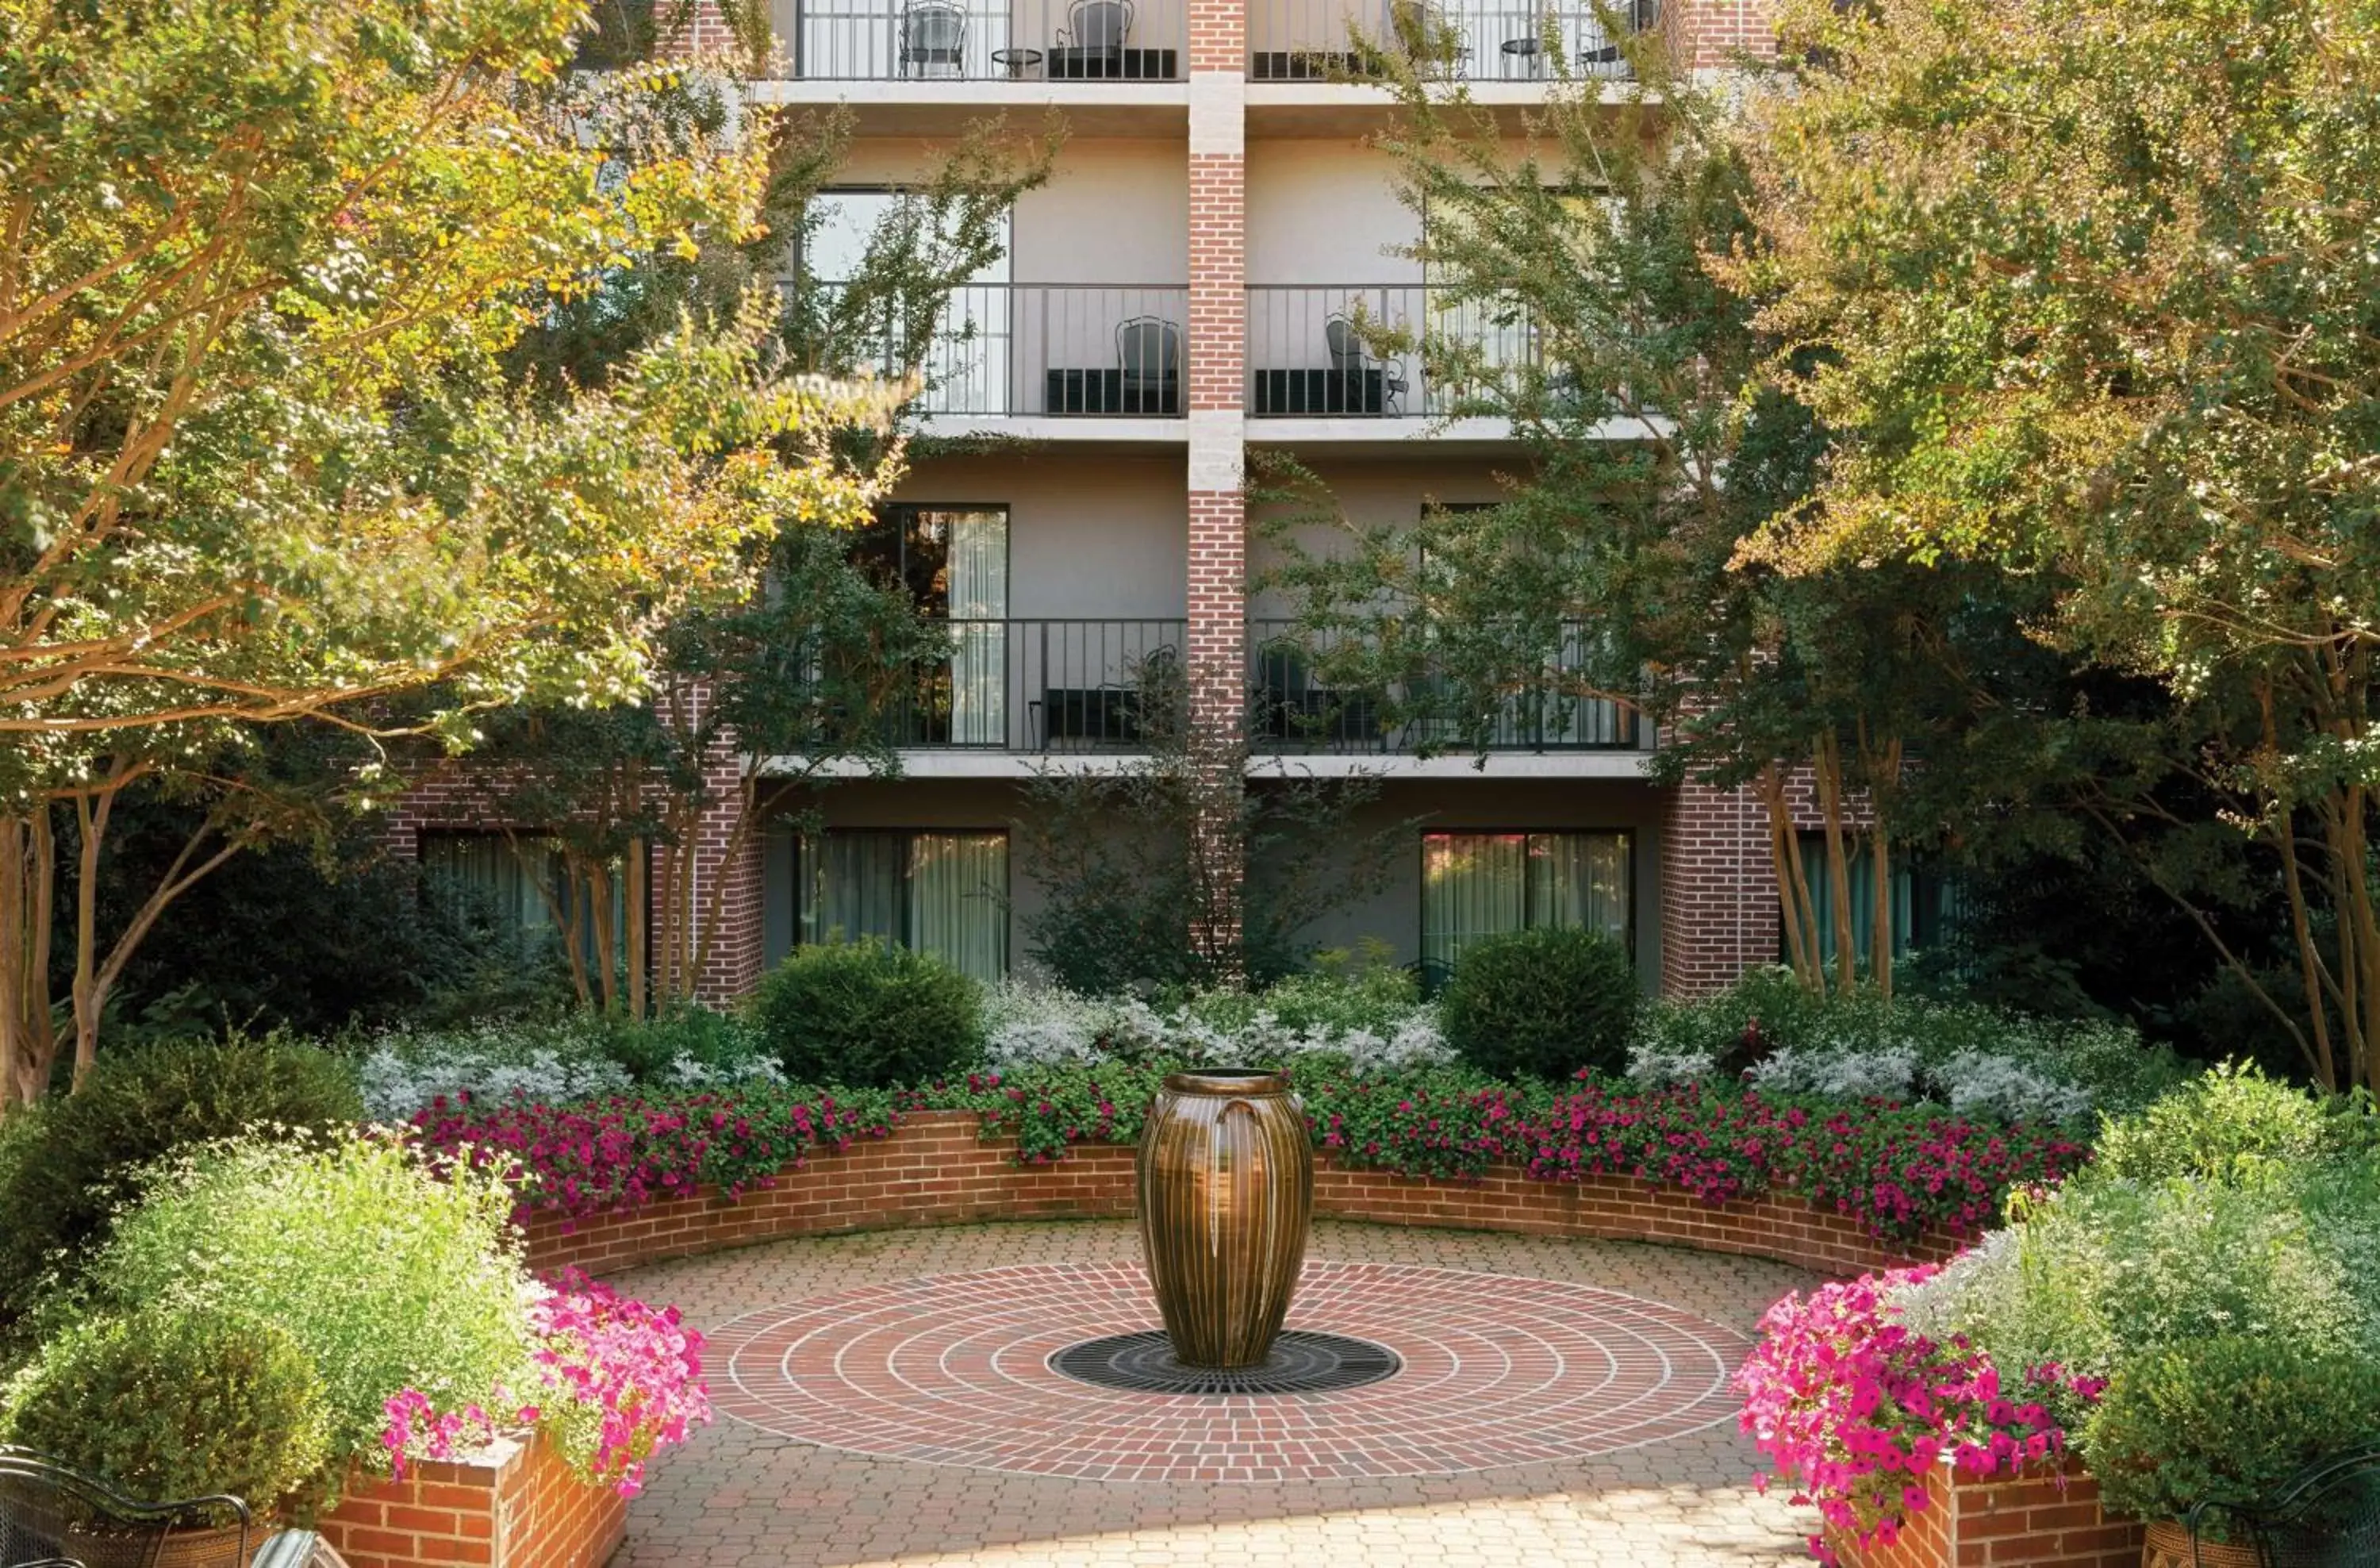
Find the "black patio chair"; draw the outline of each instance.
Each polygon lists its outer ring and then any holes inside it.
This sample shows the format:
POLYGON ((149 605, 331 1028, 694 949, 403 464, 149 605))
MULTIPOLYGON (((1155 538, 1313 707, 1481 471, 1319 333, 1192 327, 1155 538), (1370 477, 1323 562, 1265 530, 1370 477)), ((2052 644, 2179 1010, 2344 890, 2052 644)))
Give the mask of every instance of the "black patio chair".
MULTIPOLYGON (((248 1562, 247 1544, 253 1525, 249 1508, 241 1499, 225 1494, 157 1503, 131 1499, 105 1483, 40 1453, 0 1444, 0 1568, 152 1568, 176 1528, 223 1530, 223 1568, 248 1562)), ((258 1550, 254 1568, 346 1568, 339 1556, 310 1531, 284 1531, 272 1536, 258 1550)))
POLYGON ((2291 1478, 2269 1502, 2255 1508, 2201 1504, 2184 1520, 2191 1535, 2194 1561, 2208 1526, 2218 1516, 2227 1523, 2226 1537, 2252 1545, 2263 1568, 2368 1568, 2380 1563, 2380 1446, 2318 1463, 2291 1478))
POLYGON ((903 77, 931 75, 962 75, 965 59, 966 13, 954 0, 910 0, 902 12, 900 32, 900 65, 903 77))

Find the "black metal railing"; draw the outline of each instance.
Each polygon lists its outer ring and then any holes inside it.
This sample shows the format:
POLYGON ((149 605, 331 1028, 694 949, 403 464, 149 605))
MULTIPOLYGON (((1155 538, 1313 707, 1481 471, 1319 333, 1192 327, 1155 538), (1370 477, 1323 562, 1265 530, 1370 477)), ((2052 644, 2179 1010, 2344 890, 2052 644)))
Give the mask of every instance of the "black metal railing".
POLYGON ((950 644, 950 655, 919 672, 888 719, 892 743, 905 748, 990 750, 1030 753, 1146 750, 1186 717, 1186 622, 1179 618, 955 618, 939 623, 950 644))
POLYGON ((826 349, 839 366, 897 377, 915 372, 923 380, 917 408, 928 414, 1002 416, 1181 417, 1185 407, 1187 290, 1185 286, 1002 284, 968 284, 953 290, 937 309, 914 310, 894 299, 847 309, 842 303, 847 285, 818 284, 810 308, 831 323, 837 337, 826 349))
POLYGON ((897 81, 1178 81, 1184 79, 1187 0, 779 0, 774 22, 795 79, 897 81))
POLYGON ((1540 341, 1520 302, 1463 298, 1452 287, 1413 285, 1251 286, 1247 290, 1248 414, 1262 418, 1437 418, 1462 412, 1476 389, 1491 388, 1504 373, 1537 363, 1540 341), (1424 361, 1426 346, 1437 364, 1461 364, 1476 386, 1431 372, 1424 361))
POLYGON ((1658 24, 1658 0, 1622 0, 1609 8, 1609 20, 1588 0, 1263 0, 1248 11, 1251 82, 1361 79, 1383 73, 1385 54, 1404 54, 1427 75, 1474 81, 1626 78, 1631 70, 1620 40, 1628 31, 1645 31, 1658 24))
POLYGON ((1495 752, 1633 750, 1640 744, 1635 712, 1607 698, 1580 695, 1561 672, 1585 667, 1597 633, 1585 622, 1565 624, 1560 646, 1548 653, 1544 678, 1492 700, 1484 711, 1473 711, 1462 692, 1419 660, 1415 668, 1375 688, 1338 682, 1329 672, 1346 634, 1319 634, 1289 618, 1252 618, 1247 622, 1249 733, 1254 749, 1275 752, 1400 753, 1420 750, 1459 751, 1481 745, 1495 752))

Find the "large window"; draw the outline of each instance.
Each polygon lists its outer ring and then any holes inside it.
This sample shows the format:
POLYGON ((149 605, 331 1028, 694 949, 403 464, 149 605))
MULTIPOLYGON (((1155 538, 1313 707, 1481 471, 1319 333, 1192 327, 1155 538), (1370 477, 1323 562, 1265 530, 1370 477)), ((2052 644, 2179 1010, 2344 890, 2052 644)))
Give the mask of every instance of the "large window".
POLYGON ((1005 833, 888 830, 831 830, 810 843, 811 853, 798 878, 797 932, 802 942, 875 938, 936 954, 979 980, 997 981, 1007 970, 1008 842, 1005 833))
MULTIPOLYGON (((590 893, 572 887, 559 843, 546 835, 426 830, 419 834, 418 856, 431 894, 455 900, 468 917, 491 922, 498 929, 531 942, 560 941, 565 921, 573 921, 581 932, 580 946, 590 959, 597 951, 590 893)), ((615 940, 625 940, 625 876, 613 878, 611 916, 615 940)))
MULTIPOLYGON (((1888 876, 1893 956, 1897 959, 1937 946, 1956 922, 1959 900, 1956 881, 1931 868, 1897 859, 1888 876)), ((1823 833, 1803 833, 1800 852, 1815 918, 1822 965, 1835 963, 1839 935, 1835 920, 1832 877, 1823 833)), ((1864 844, 1846 856, 1855 962, 1864 969, 1867 964, 1875 899, 1874 861, 1864 844)))
POLYGON ((1599 930, 1625 942, 1631 936, 1633 909, 1631 839, 1625 833, 1509 832, 1505 833, 1432 833, 1424 834, 1421 957, 1425 966, 1440 973, 1452 969, 1467 947, 1485 938, 1538 926, 1576 926, 1599 930))

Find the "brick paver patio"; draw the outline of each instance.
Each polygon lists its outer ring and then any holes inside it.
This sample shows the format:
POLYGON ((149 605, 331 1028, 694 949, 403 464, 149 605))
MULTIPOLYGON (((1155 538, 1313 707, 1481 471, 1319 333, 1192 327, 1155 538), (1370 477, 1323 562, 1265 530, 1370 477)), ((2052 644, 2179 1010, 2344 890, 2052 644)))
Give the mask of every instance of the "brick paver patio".
MULTIPOLYGON (((707 1332, 738 1324, 710 1362, 722 1418, 656 1465, 650 1489, 633 1504, 624 1563, 642 1568, 841 1568, 880 1564, 1231 1565, 1246 1568, 1350 1562, 1363 1568, 1555 1563, 1594 1568, 1784 1568, 1803 1562, 1803 1513, 1750 1489, 1754 1454, 1730 1420, 1672 1436, 1677 1419, 1633 1446, 1577 1457, 1442 1474, 1278 1481, 1108 1481, 884 1457, 790 1439, 723 1413, 737 1407, 782 1430, 820 1434, 820 1406, 774 1416, 719 1376, 738 1337, 800 1315, 766 1310, 844 1295, 855 1309, 804 1322, 860 1324, 865 1304, 917 1277, 1019 1269, 1006 1282, 1047 1285, 1040 1319, 988 1306, 981 1319, 1010 1319, 1054 1342, 1073 1336, 1056 1280, 1120 1278, 1107 1268, 1033 1270, 1030 1266, 1123 1264, 1137 1258, 1137 1234, 1128 1223, 999 1224, 785 1242, 638 1270, 614 1282, 647 1299, 674 1301, 707 1332)), ((1739 1347, 1767 1305, 1811 1277, 1777 1263, 1651 1246, 1320 1223, 1308 1256, 1318 1261, 1473 1272, 1481 1305, 1508 1301, 1514 1320, 1559 1324, 1567 1293, 1530 1282, 1566 1282, 1587 1311, 1630 1315, 1620 1295, 1659 1305, 1636 1316, 1694 1343, 1739 1347)), ((835 1440, 886 1451, 859 1398, 850 1429, 835 1440)), ((944 1337, 968 1338, 965 1313, 935 1318, 944 1337)), ((1682 1392, 1707 1400, 1706 1377, 1687 1376, 1682 1392)), ((1548 1424, 1576 1419, 1549 1397, 1548 1424)), ((1026 1331, 1001 1327, 991 1337, 1011 1343, 1026 1331)), ((1403 1332, 1428 1337, 1421 1312, 1403 1332)), ((843 1334, 844 1348, 869 1342, 856 1331, 843 1334)))

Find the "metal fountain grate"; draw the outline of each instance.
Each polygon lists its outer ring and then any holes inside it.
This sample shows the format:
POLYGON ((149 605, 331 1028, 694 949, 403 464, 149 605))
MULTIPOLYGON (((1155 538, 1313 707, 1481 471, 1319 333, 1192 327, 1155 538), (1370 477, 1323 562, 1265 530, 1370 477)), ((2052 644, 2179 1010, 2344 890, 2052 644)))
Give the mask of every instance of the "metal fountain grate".
POLYGON ((1177 1360, 1163 1331, 1146 1331, 1085 1341, 1057 1351, 1048 1360, 1051 1369, 1072 1380, 1102 1388, 1159 1393, 1218 1396, 1309 1393, 1350 1389, 1387 1380, 1402 1370, 1401 1357, 1382 1344, 1345 1336, 1299 1331, 1281 1331, 1264 1365, 1242 1368, 1187 1367, 1177 1360))

